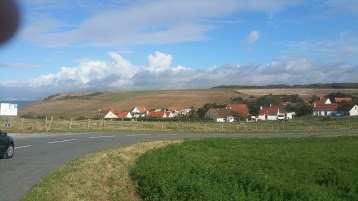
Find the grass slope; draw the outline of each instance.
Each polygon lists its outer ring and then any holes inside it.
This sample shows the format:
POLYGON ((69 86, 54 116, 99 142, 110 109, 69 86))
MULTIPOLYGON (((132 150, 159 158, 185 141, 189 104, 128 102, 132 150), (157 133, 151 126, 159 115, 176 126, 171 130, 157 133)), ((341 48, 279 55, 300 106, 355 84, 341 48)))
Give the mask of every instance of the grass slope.
POLYGON ((298 94, 304 98, 308 98, 314 95, 323 96, 333 92, 338 92, 354 94, 358 95, 358 89, 293 89, 288 89, 202 89, 180 90, 124 91, 106 91, 92 92, 70 93, 58 94, 48 97, 45 101, 41 101, 36 103, 19 108, 18 111, 19 116, 24 115, 73 118, 82 117, 91 118, 101 109, 110 107, 114 108, 117 112, 131 110, 134 106, 144 105, 149 109, 166 108, 170 106, 182 106, 188 108, 192 106, 196 108, 202 107, 206 103, 210 103, 225 104, 230 103, 231 98, 241 97, 245 99, 252 96, 257 97, 271 94, 275 95, 294 94, 298 94))
POLYGON ((182 106, 188 108, 192 106, 197 107, 195 108, 201 107, 206 103, 215 103, 222 104, 230 102, 230 99, 240 96, 239 94, 233 90, 223 89, 200 89, 196 90, 185 90, 141 91, 108 91, 88 93, 90 92, 78 93, 60 94, 52 96, 47 100, 28 105, 18 109, 19 115, 25 115, 29 114, 33 116, 52 116, 57 117, 76 118, 80 116, 88 117, 92 117, 101 109, 108 107, 113 107, 118 112, 126 110, 127 112, 136 106, 143 105, 149 109, 164 108, 171 106, 182 106))

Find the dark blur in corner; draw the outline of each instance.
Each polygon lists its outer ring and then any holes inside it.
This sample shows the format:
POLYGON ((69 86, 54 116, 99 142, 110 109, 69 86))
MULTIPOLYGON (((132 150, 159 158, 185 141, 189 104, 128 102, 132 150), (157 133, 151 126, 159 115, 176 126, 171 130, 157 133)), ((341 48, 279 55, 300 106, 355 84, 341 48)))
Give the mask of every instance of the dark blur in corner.
POLYGON ((5 43, 11 39, 16 33, 18 29, 20 22, 20 17, 19 8, 16 1, 14 0, 0 0, 0 47, 5 43))

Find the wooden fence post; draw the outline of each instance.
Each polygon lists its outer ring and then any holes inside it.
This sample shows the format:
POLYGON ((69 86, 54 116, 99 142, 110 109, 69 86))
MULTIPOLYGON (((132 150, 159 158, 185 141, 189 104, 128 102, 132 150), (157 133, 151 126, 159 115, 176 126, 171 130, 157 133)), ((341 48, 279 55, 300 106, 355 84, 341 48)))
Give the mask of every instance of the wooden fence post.
POLYGON ((87 129, 90 129, 90 119, 88 119, 88 124, 87 129))
POLYGON ((72 124, 73 118, 71 118, 69 129, 73 128, 72 127, 72 124))
POLYGON ((53 116, 52 115, 50 122, 48 126, 50 130, 51 128, 51 127, 53 120, 53 116))
POLYGON ((24 118, 22 118, 21 125, 21 129, 23 129, 24 122, 24 118))

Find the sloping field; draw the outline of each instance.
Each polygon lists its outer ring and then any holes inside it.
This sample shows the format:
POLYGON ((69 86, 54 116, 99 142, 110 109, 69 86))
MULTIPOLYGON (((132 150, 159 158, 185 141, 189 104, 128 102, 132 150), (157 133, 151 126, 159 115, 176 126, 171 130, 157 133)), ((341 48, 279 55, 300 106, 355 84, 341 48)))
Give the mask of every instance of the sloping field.
POLYGON ((114 108, 116 112, 132 110, 131 109, 136 106, 143 105, 149 109, 164 108, 171 106, 182 106, 188 108, 192 106, 197 107, 195 108, 201 107, 206 103, 213 103, 222 104, 229 103, 230 99, 240 96, 235 90, 218 89, 204 89, 200 90, 176 90, 154 91, 114 91, 92 92, 60 94, 49 97, 48 100, 39 102, 19 108, 18 115, 46 116, 50 117, 52 116, 57 117, 76 118, 81 116, 86 117, 93 117, 99 109, 110 107, 114 108))
POLYGON ((284 94, 288 95, 292 95, 297 94, 303 98, 309 98, 313 96, 314 95, 321 97, 333 92, 338 92, 350 94, 358 95, 358 89, 320 89, 314 88, 310 89, 306 88, 282 88, 277 89, 242 89, 234 90, 239 93, 243 96, 249 96, 260 97, 260 96, 272 94, 273 95, 284 95, 284 94))
POLYGON ((59 94, 51 96, 44 101, 39 102, 19 108, 18 112, 19 116, 24 115, 40 116, 73 118, 82 117, 90 118, 94 116, 98 110, 108 107, 114 108, 117 112, 130 110, 136 106, 143 105, 150 109, 166 108, 170 106, 182 106, 188 108, 192 106, 196 108, 202 107, 206 103, 211 103, 224 104, 229 103, 231 99, 237 97, 248 98, 251 96, 258 97, 271 94, 275 95, 290 94, 297 94, 304 98, 309 98, 314 95, 323 96, 333 92, 337 92, 348 93, 358 95, 358 89, 298 89, 210 89, 176 90, 137 91, 108 91, 92 92, 70 93, 59 94))

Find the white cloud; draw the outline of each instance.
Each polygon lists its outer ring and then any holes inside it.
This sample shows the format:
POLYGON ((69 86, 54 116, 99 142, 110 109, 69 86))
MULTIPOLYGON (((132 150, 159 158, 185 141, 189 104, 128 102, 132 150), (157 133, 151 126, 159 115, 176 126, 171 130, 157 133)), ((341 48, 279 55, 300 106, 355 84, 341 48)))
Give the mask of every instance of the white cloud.
POLYGON ((257 31, 251 31, 248 36, 246 40, 246 41, 249 45, 252 44, 257 41, 260 37, 260 33, 257 31))
POLYGON ((247 37, 242 43, 242 46, 247 49, 250 49, 250 46, 256 42, 258 39, 259 41, 260 35, 260 33, 258 31, 254 30, 250 32, 247 37))
POLYGON ((356 63, 358 56, 358 36, 357 38, 358 32, 341 32, 337 38, 329 40, 317 41, 296 41, 285 43, 284 46, 286 47, 284 53, 289 54, 303 54, 318 55, 318 57, 322 57, 326 60, 337 61, 347 60, 346 61, 352 60, 356 63))
POLYGON ((353 65, 341 63, 322 63, 313 59, 302 57, 284 57, 271 62, 266 65, 250 65, 230 64, 197 70, 182 66, 171 66, 172 56, 158 51, 154 55, 150 54, 148 57, 148 66, 140 67, 125 59, 115 52, 108 52, 109 60, 93 60, 89 59, 80 61, 79 65, 75 67, 63 67, 56 73, 41 76, 31 80, 23 81, 16 81, 9 83, 4 83, 0 84, 1 88, 12 89, 6 93, 10 97, 12 92, 26 96, 33 96, 32 92, 42 93, 42 97, 57 93, 86 90, 135 90, 168 89, 207 88, 220 85, 256 85, 279 84, 302 84, 336 82, 356 82, 358 75, 358 64, 353 65))
POLYGON ((154 56, 151 53, 148 57, 148 67, 149 71, 156 72, 158 72, 163 71, 167 69, 171 66, 172 59, 173 59, 171 55, 167 55, 157 51, 154 56))

